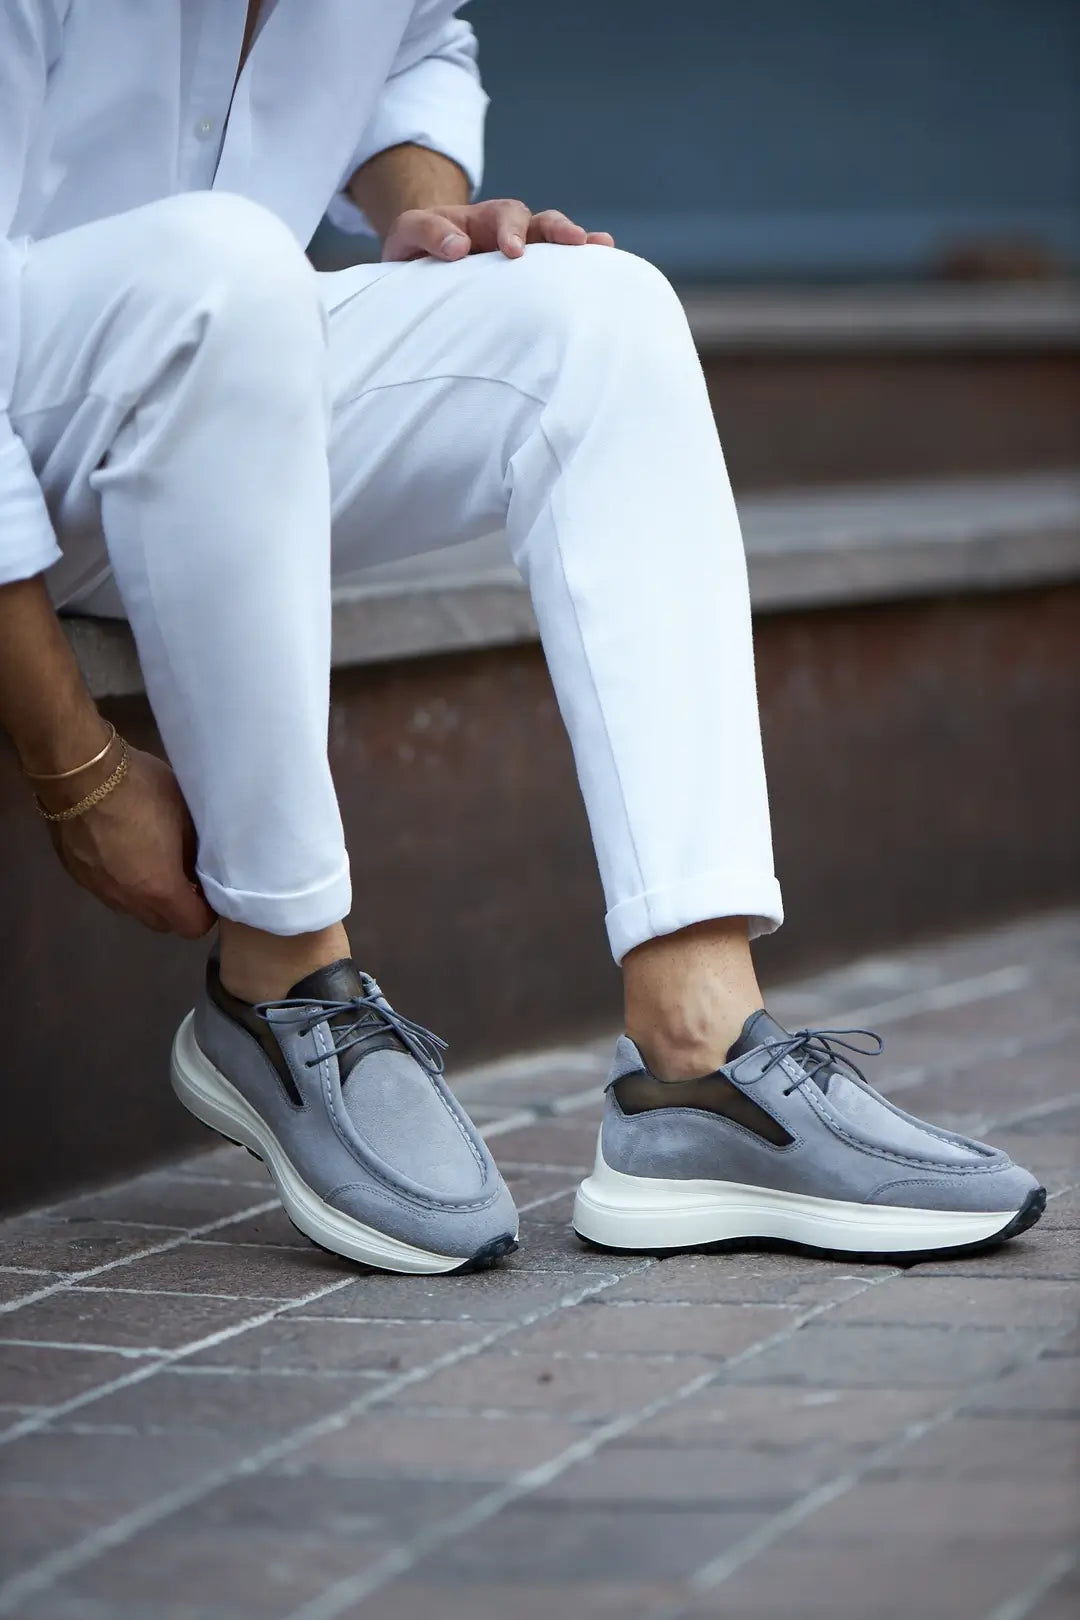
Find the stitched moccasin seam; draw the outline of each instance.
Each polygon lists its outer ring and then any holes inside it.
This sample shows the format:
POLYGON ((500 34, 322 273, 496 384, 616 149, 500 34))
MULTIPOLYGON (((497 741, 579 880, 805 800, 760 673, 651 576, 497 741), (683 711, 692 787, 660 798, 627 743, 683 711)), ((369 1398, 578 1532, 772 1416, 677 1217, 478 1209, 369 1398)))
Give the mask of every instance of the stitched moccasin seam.
MULTIPOLYGON (((317 1025, 312 1031, 321 1059, 319 1067, 323 1077, 323 1096, 335 1133, 351 1158, 356 1159, 356 1148, 344 1132, 334 1103, 328 1061, 335 1056, 332 1046, 321 1025, 317 1025), (324 1038, 331 1047, 328 1051, 323 1049, 324 1038)), ((365 1173, 386 1188, 394 1197, 406 1200, 413 1200, 432 1208, 440 1207, 442 1201, 430 1199, 422 1192, 403 1189, 390 1180, 374 1162, 368 1163, 365 1158, 362 1167, 365 1173)), ((499 1189, 497 1181, 494 1191, 486 1201, 469 1207, 483 1208, 498 1195, 499 1189)), ((486 1177, 486 1167, 473 1149, 473 1156, 486 1177)), ((369 1147, 368 1151, 373 1159, 377 1157, 369 1147)), ((349 1186, 359 1186, 363 1183, 350 1183, 349 1186)), ((440 1093, 438 1099, 446 1105, 440 1093)))
POLYGON ((1009 1161, 1003 1157, 997 1157, 983 1164, 964 1165, 907 1155, 895 1150, 871 1144, 854 1136, 843 1128, 835 1118, 826 1113, 812 1095, 804 1091, 807 1101, 824 1124, 831 1132, 853 1148, 868 1155, 915 1168, 935 1170, 947 1175, 970 1175, 992 1173, 1006 1167, 1009 1161))

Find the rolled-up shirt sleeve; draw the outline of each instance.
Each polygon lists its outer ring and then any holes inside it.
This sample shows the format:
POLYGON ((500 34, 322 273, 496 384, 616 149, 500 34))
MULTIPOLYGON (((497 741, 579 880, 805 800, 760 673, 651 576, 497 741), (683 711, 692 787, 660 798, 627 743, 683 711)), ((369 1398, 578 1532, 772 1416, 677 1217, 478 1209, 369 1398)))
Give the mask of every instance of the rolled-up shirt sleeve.
POLYGON ((346 170, 327 216, 339 229, 370 234, 372 229, 345 189, 354 172, 379 152, 400 144, 415 144, 443 154, 462 167, 475 194, 482 180, 484 123, 488 100, 479 77, 476 36, 468 23, 454 15, 461 0, 423 0, 417 5, 375 111, 346 170))
POLYGON ((27 149, 43 103, 50 51, 55 44, 59 26, 55 9, 46 0, 0 0, 0 585, 39 574, 60 557, 44 498, 25 446, 13 428, 9 413, 19 350, 20 283, 23 257, 18 245, 8 239, 21 187, 27 149))

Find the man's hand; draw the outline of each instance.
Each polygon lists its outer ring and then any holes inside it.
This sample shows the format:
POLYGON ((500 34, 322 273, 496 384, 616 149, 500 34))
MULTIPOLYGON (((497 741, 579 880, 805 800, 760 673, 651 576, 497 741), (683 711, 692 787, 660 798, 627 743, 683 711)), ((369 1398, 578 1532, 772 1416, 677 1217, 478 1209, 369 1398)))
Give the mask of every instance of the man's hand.
POLYGON ((52 839, 62 864, 74 880, 115 911, 128 914, 152 930, 192 939, 203 936, 217 921, 194 879, 195 832, 173 771, 157 757, 128 747, 129 772, 118 788, 101 803, 74 820, 49 824, 52 839))
POLYGON ((383 260, 400 261, 429 257, 447 261, 459 260, 473 253, 500 252, 509 258, 521 258, 527 243, 548 242, 570 246, 591 245, 614 246, 610 233, 586 230, 555 209, 533 214, 521 200, 499 199, 472 204, 449 204, 444 206, 407 209, 396 218, 384 241, 383 260))

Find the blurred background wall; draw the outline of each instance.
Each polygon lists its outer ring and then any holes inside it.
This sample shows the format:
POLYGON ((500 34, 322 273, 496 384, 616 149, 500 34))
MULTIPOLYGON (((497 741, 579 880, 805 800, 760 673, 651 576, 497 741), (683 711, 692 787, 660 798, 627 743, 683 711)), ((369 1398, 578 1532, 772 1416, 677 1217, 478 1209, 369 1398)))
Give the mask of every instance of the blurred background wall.
POLYGON ((676 277, 705 278, 911 277, 964 268, 964 256, 983 246, 983 270, 1022 268, 1027 253, 1033 270, 1080 264, 1080 4, 1075 0, 663 0, 476 0, 465 11, 479 33, 483 73, 492 97, 486 193, 523 196, 533 207, 558 206, 578 218, 614 231, 621 245, 651 258, 676 277))

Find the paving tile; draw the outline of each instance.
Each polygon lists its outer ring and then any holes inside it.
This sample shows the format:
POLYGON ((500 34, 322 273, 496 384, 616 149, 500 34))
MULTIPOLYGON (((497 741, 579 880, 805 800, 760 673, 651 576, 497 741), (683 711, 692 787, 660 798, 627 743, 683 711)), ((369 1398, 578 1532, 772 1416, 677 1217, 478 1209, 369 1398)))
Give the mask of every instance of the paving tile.
POLYGON ((890 1324, 944 1328, 983 1326, 1009 1328, 1057 1328, 1076 1320, 1080 1310, 1076 1288, 1070 1282, 1033 1280, 1012 1276, 1003 1287, 1001 1279, 960 1272, 946 1276, 928 1276, 922 1268, 914 1268, 886 1285, 870 1290, 836 1306, 829 1314, 829 1323, 890 1324))
POLYGON ((856 1488, 814 1514, 814 1534, 857 1540, 879 1534, 886 1526, 890 1535, 909 1535, 925 1538, 940 1534, 942 1525, 947 1523, 949 1538, 976 1540, 991 1524, 1007 1536, 1065 1545, 1076 1532, 1080 1503, 1075 1489, 1063 1490, 1056 1480, 1025 1480, 1022 1485, 1008 1477, 963 1479, 905 1475, 887 1479, 862 1478, 856 1488))
POLYGON ((953 1404, 957 1391, 947 1387, 878 1388, 826 1387, 810 1389, 787 1385, 732 1384, 722 1377, 706 1389, 640 1425, 627 1443, 682 1446, 723 1444, 783 1454, 841 1444, 852 1450, 869 1450, 902 1433, 912 1423, 921 1422, 953 1404))
MULTIPOLYGON (((539 1188, 519 1200, 519 1208, 527 1210, 523 1215, 523 1222, 528 1224, 529 1229, 553 1226, 569 1228, 575 1202, 576 1190, 576 1186, 562 1191, 554 1196, 546 1195, 539 1188), (526 1208, 532 1202, 533 1208, 526 1208)), ((519 1199, 519 1193, 514 1192, 515 1199, 519 1199)))
MULTIPOLYGON (((0 1307, 8 1307, 53 1286, 61 1280, 59 1274, 51 1272, 30 1273, 0 1268, 0 1307)), ((0 1310, 0 1336, 5 1332, 6 1310, 0 1310)))
MULTIPOLYGON (((204 1181, 170 1171, 152 1171, 115 1186, 82 1195, 54 1206, 52 1212, 55 1218, 137 1222, 187 1229, 229 1217, 273 1194, 273 1186, 265 1171, 255 1186, 225 1181, 204 1181)), ((248 1157, 248 1163, 256 1173, 259 1167, 248 1157)))
POLYGON ((237 1446, 252 1452, 268 1441, 342 1409, 351 1400, 378 1385, 368 1378, 342 1377, 313 1379, 269 1373, 231 1374, 207 1368, 194 1370, 182 1364, 160 1370, 151 1381, 133 1384, 92 1404, 75 1415, 83 1422, 104 1428, 115 1427, 148 1434, 165 1433, 232 1435, 237 1446))
POLYGON ((131 1371, 138 1363, 129 1358, 97 1351, 44 1348, 38 1345, 23 1346, 0 1343, 0 1400, 15 1405, 54 1407, 131 1371))
POLYGON ((632 1355, 658 1353, 724 1358, 738 1353, 788 1327, 794 1312, 788 1307, 622 1304, 590 1303, 573 1311, 560 1314, 514 1336, 514 1349, 559 1355, 604 1354, 632 1355))
POLYGON ((595 1152, 599 1107, 594 1115, 576 1114, 566 1119, 544 1120, 492 1138, 491 1146, 500 1164, 566 1167, 583 1175, 591 1168, 595 1152))
POLYGON ((1080 1245, 1076 1242, 1074 1233, 1040 1225, 987 1254, 929 1262, 920 1265, 920 1274, 928 1276, 965 1275, 976 1277, 1026 1277, 1055 1280, 1080 1279, 1080 1245))
POLYGON ((374 1319, 508 1322, 557 1306, 560 1301, 576 1296, 583 1288, 616 1278, 640 1264, 637 1260, 626 1264, 612 1259, 610 1271, 582 1278, 577 1272, 513 1272, 501 1267, 470 1275, 429 1278, 370 1274, 320 1300, 297 1308, 304 1315, 370 1320, 374 1319))
POLYGON ((1051 1230, 1076 1231, 1080 1226, 1080 1187, 1072 1186, 1069 1190, 1051 1198, 1041 1224, 1044 1231, 1051 1230))
MULTIPOLYGON (((366 1620, 656 1620, 657 1612, 687 1620, 985 1620, 1041 1579, 1080 1521, 1080 1114, 1075 1077, 1080 911, 870 958, 791 988, 799 1024, 1021 963, 1034 975, 1029 988, 949 1009, 884 1016, 890 1052, 876 1074, 902 1105, 971 1124, 1043 1175, 1055 1197, 1041 1225, 996 1254, 905 1269, 756 1252, 651 1260, 585 1248, 569 1230, 575 1180, 591 1161, 598 1108, 552 1114, 551 1102, 602 1080, 611 1040, 582 1044, 587 1064, 554 1053, 460 1077, 485 1119, 537 1103, 542 1117, 491 1138, 526 1214, 520 1253, 476 1278, 392 1278, 322 1256, 292 1229, 279 1207, 238 1220, 237 1213, 274 1196, 264 1170, 229 1146, 0 1226, 0 1306, 75 1268, 122 1262, 99 1278, 0 1314, 0 1338, 174 1348, 222 1330, 223 1343, 140 1379, 139 1355, 32 1347, 28 1361, 0 1359, 0 1423, 118 1374, 125 1386, 0 1449, 0 1555, 26 1564, 177 1488, 196 1492, 192 1505, 86 1564, 23 1606, 17 1620, 284 1620, 329 1587, 513 1479, 558 1460, 562 1471, 469 1533, 453 1537, 360 1606, 366 1620), (772 1523, 780 1539, 714 1589, 695 1594, 689 1576, 772 1523), (791 1529, 775 1518, 788 1503, 855 1468, 859 1483, 791 1529), (223 1487, 199 1484, 311 1426, 325 1430, 223 1487), (472 1346, 494 1330, 497 1343, 394 1392, 393 1376, 472 1346), (227 1224, 138 1260, 131 1256, 209 1220, 227 1224), (588 1443, 613 1415, 628 1428, 591 1454, 588 1443), (244 1320, 273 1310, 273 1320, 245 1331, 244 1320), (905 1444, 917 1424, 945 1419, 905 1444)), ((1035 1602, 1026 1620, 1062 1620, 1078 1606, 1075 1580, 1035 1602)))
POLYGON ((394 1582, 365 1601, 361 1612, 365 1620, 456 1620, 544 1620, 653 1620, 659 1607, 670 1605, 677 1593, 673 1585, 653 1582, 578 1581, 550 1584, 547 1579, 526 1587, 499 1583, 482 1586, 449 1587, 439 1578, 426 1585, 412 1579, 394 1582))
POLYGON ((591 1088, 602 1088, 606 1080, 615 1039, 613 1034, 604 1052, 590 1057, 583 1049, 576 1049, 573 1063, 561 1062, 559 1053, 547 1054, 540 1053, 525 1061, 510 1059, 505 1067, 490 1065, 482 1078, 466 1073, 459 1077, 450 1076, 450 1084, 456 1096, 471 1109, 479 1102, 511 1105, 516 1109, 528 1107, 549 1108, 555 1099, 578 1096, 591 1088))
POLYGON ((842 1472, 851 1455, 839 1443, 797 1452, 771 1452, 720 1445, 709 1447, 689 1444, 667 1447, 633 1444, 633 1437, 621 1446, 605 1448, 589 1460, 578 1463, 531 1499, 540 1502, 588 1504, 633 1510, 643 1504, 738 1510, 742 1512, 774 1512, 823 1481, 842 1472))
POLYGON ((195 1609, 211 1600, 210 1614, 225 1620, 281 1620, 322 1592, 332 1582, 363 1568, 389 1549, 357 1523, 348 1535, 307 1537, 269 1533, 238 1536, 226 1530, 178 1533, 164 1528, 148 1530, 124 1546, 109 1551, 57 1583, 56 1592, 60 1598, 97 1600, 105 1609, 105 1620, 160 1620, 170 1602, 185 1596, 195 1609))
POLYGON ((185 1359, 188 1366, 234 1366, 263 1371, 289 1371, 317 1373, 364 1371, 396 1372, 423 1365, 482 1338, 484 1325, 463 1323, 359 1323, 292 1317, 253 1328, 185 1359))
MULTIPOLYGON (((31 1599, 18 1609, 18 1620, 147 1620, 146 1605, 141 1602, 110 1601, 106 1603, 93 1599, 62 1594, 59 1588, 54 1588, 44 1597, 31 1599)), ((174 1601, 162 1596, 155 1600, 153 1620, 245 1620, 234 1607, 226 1608, 204 1602, 174 1601)))
POLYGON ((454 1516, 476 1501, 477 1489, 471 1481, 429 1481, 415 1478, 369 1477, 340 1472, 326 1473, 309 1468, 302 1471, 276 1471, 231 1481, 170 1518, 170 1534, 197 1536, 204 1533, 225 1533, 239 1540, 273 1535, 284 1541, 315 1542, 375 1537, 387 1542, 407 1539, 432 1523, 454 1516))
POLYGON ((573 1418, 599 1418, 639 1408, 713 1370, 710 1363, 701 1358, 613 1357, 569 1360, 543 1355, 502 1353, 492 1350, 437 1373, 408 1391, 408 1404, 479 1411, 530 1408, 573 1418))
POLYGON ((784 1253, 747 1252, 704 1255, 678 1255, 638 1268, 604 1296, 612 1300, 637 1300, 655 1303, 752 1304, 763 1303, 792 1304, 807 1307, 856 1294, 874 1281, 894 1274, 884 1268, 863 1268, 784 1253))
POLYGON ((994 1526, 994 1533, 966 1539, 939 1534, 922 1537, 894 1532, 841 1541, 819 1533, 787 1537, 690 1605, 679 1620, 717 1620, 721 1616, 752 1620, 856 1620, 986 1620, 993 1608, 1036 1576, 1046 1558, 1046 1543, 1026 1543, 994 1526))
POLYGON ((192 1294, 213 1294, 250 1299, 289 1300, 312 1293, 339 1280, 344 1282, 357 1274, 355 1265, 307 1245, 301 1250, 269 1250, 196 1241, 131 1263, 104 1277, 88 1279, 86 1287, 120 1286, 133 1289, 172 1290, 192 1294))
POLYGON ((111 1523, 127 1510, 128 1502, 108 1495, 83 1498, 51 1495, 41 1490, 17 1486, 0 1480, 0 1578, 8 1578, 35 1564, 59 1546, 68 1545, 111 1523))
POLYGON ((0 1228, 0 1264, 66 1272, 78 1272, 124 1259, 168 1238, 171 1234, 92 1219, 68 1222, 50 1217, 30 1215, 6 1222, 0 1228))
MULTIPOLYGON (((555 1194, 572 1202, 578 1183, 578 1178, 570 1171, 564 1168, 554 1168, 543 1170, 525 1170, 517 1171, 507 1168, 504 1172, 504 1178, 520 1210, 524 1206, 536 1199, 543 1199, 555 1194)), ((502 1157, 498 1141, 494 1141, 493 1148, 502 1157)))
POLYGON ((0 1341, 11 1338, 138 1348, 143 1347, 175 1348, 246 1321, 254 1312, 250 1299, 237 1301, 170 1294, 140 1294, 81 1288, 65 1290, 0 1316, 0 1341))
MULTIPOLYGON (((272 1189, 270 1178, 261 1163, 242 1147, 222 1144, 189 1157, 172 1169, 174 1174, 201 1179, 229 1180, 272 1189)), ((218 1140, 210 1135, 208 1141, 218 1140)))
POLYGON ((786 1342, 731 1370, 732 1382, 791 1382, 796 1384, 889 1386, 919 1384, 962 1386, 1007 1370, 1021 1360, 1028 1342, 1025 1333, 983 1329, 933 1329, 909 1327, 830 1326, 811 1322, 786 1342))
POLYGON ((232 1437, 207 1433, 150 1435, 130 1433, 40 1431, 11 1442, 3 1451, 3 1479, 10 1487, 34 1488, 57 1499, 102 1497, 140 1503, 200 1479, 237 1455, 236 1441, 232 1437))
POLYGON ((1054 1481, 1076 1493, 1080 1479, 1080 1415, 1072 1421, 1026 1424, 1008 1416, 959 1416, 915 1440, 874 1473, 874 1477, 935 1476, 952 1480, 1005 1479, 1015 1488, 1030 1482, 1054 1481))
POLYGON ((761 1516, 742 1513, 647 1507, 600 1509, 587 1506, 530 1503, 506 1509, 498 1516, 497 1529, 487 1524, 460 1537, 419 1563, 415 1573, 421 1580, 433 1572, 449 1586, 461 1581, 474 1588, 488 1582, 547 1582, 556 1570, 561 1581, 603 1580, 616 1571, 623 1581, 673 1579, 699 1566, 761 1525, 761 1516))
POLYGON ((1080 1609, 1080 1574, 1075 1570, 1058 1582, 1024 1615, 1024 1620, 1074 1620, 1080 1609))
POLYGON ((966 1411, 1014 1413, 1072 1418, 1080 1417, 1080 1358, 1044 1356, 1033 1364, 1018 1369, 999 1379, 988 1388, 981 1389, 964 1403, 966 1411))
POLYGON ((565 1223, 535 1222, 527 1217, 522 1220, 519 1249, 505 1261, 506 1270, 529 1271, 552 1270, 585 1273, 611 1271, 612 1253, 586 1245, 565 1223))
POLYGON ((397 1406, 391 1411, 379 1406, 295 1452, 286 1467, 301 1470, 312 1468, 334 1473, 399 1474, 411 1477, 438 1477, 493 1481, 512 1476, 551 1460, 584 1437, 589 1425, 573 1424, 545 1412, 516 1412, 510 1415, 442 1413, 397 1406))
POLYGON ((281 1207, 278 1206, 259 1215, 230 1223, 207 1237, 205 1241, 216 1244, 229 1245, 245 1244, 260 1247, 283 1247, 310 1251, 312 1247, 310 1240, 294 1226, 281 1207))

